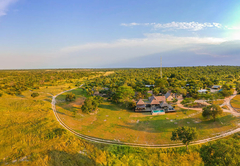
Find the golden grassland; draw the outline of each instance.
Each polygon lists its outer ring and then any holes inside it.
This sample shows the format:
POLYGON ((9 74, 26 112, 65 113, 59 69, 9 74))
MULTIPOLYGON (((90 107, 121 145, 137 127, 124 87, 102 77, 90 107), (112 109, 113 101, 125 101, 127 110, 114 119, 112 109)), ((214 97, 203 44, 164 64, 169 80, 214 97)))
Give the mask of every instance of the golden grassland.
MULTIPOLYGON (((191 146, 187 152, 185 147, 177 148, 156 149, 136 148, 125 146, 109 146, 87 142, 75 136, 64 129, 61 126, 56 120, 51 107, 51 94, 55 95, 76 85, 70 83, 69 84, 44 87, 31 91, 26 91, 18 96, 10 96, 0 91, 3 95, 0 99, 0 114, 1 118, 0 125, 0 165, 19 165, 24 166, 29 165, 46 166, 44 165, 73 166, 78 165, 89 166, 112 165, 116 166, 129 165, 127 166, 164 165, 194 166, 204 165, 200 156, 199 151, 201 145, 191 146), (35 98, 30 97, 33 92, 37 92, 41 95, 35 98)), ((153 117, 144 113, 134 113, 121 107, 117 106, 105 101, 100 107, 98 113, 94 115, 87 115, 80 112, 74 117, 72 113, 73 109, 79 110, 84 100, 84 93, 79 89, 72 91, 78 95, 76 101, 70 103, 64 104, 64 95, 59 96, 58 101, 60 105, 58 107, 61 116, 66 123, 73 123, 68 125, 77 127, 82 126, 82 131, 89 135, 96 131, 95 127, 103 132, 96 133, 101 137, 101 133, 108 133, 113 134, 118 132, 118 127, 124 128, 130 131, 136 131, 157 134, 164 130, 164 126, 167 126, 171 123, 159 123, 158 120, 162 122, 166 120, 166 117, 177 121, 179 125, 183 125, 191 119, 179 120, 181 118, 193 113, 195 111, 180 111, 175 114, 153 117), (121 122, 122 126, 110 125, 111 121, 121 122), (106 124, 111 127, 108 130, 106 124), (139 119, 139 123, 135 122, 139 119), (98 118, 95 121, 94 117, 98 118), (147 125, 147 130, 144 129, 147 125)), ((217 125, 212 129, 220 128, 220 131, 226 124, 226 128, 232 125, 232 117, 226 114, 218 119, 224 124, 221 126, 217 125)), ((211 123, 209 120, 209 127, 206 126, 207 134, 211 133, 211 123)), ((166 140, 169 139, 167 135, 158 136, 166 140)), ((190 118, 204 121, 205 120, 195 116, 190 118)), ((125 133, 119 132, 121 137, 125 133)), ((167 127, 166 132, 171 130, 167 127)), ((190 121, 190 125, 195 124, 190 121)), ((134 136, 131 140, 135 140, 134 136)), ((84 81, 84 77, 81 81, 84 81)))
POLYGON ((219 100, 213 101, 213 104, 222 105, 224 102, 223 98, 222 100, 219 100))
POLYGON ((106 146, 90 143, 76 137, 62 128, 56 120, 51 108, 51 97, 48 93, 52 93, 56 94, 66 88, 67 90, 69 85, 62 87, 57 87, 41 88, 36 91, 44 91, 47 93, 41 93, 39 97, 33 98, 30 96, 32 92, 28 91, 24 92, 21 96, 11 96, 4 94, 0 99, 0 113, 1 117, 0 130, 0 165, 38 165, 90 165, 133 165, 176 165, 178 162, 181 165, 202 165, 202 161, 197 150, 200 146, 193 146, 190 148, 190 152, 186 152, 185 148, 167 149, 148 149, 111 146, 106 146))
POLYGON ((177 113, 167 113, 164 115, 152 116, 150 112, 139 113, 126 109, 122 106, 111 103, 105 100, 99 107, 98 111, 93 114, 86 114, 82 113, 80 108, 83 103, 86 93, 81 89, 77 89, 72 92, 76 94, 78 100, 66 103, 63 99, 65 98, 65 94, 63 94, 57 98, 57 109, 59 116, 63 121, 67 125, 78 132, 87 135, 105 139, 117 140, 118 141, 145 144, 164 144, 173 143, 170 139, 172 131, 177 127, 184 126, 196 127, 199 132, 199 139, 207 138, 236 127, 239 120, 228 113, 224 113, 216 119, 216 123, 212 120, 204 119, 200 113, 196 114, 198 112, 193 110, 186 111, 188 110, 177 109, 177 113), (78 112, 75 116, 73 113, 74 111, 78 112))
POLYGON ((225 109, 229 110, 229 107, 226 105, 222 106, 223 109, 225 109))
MULTIPOLYGON (((61 127, 59 123, 56 120, 51 107, 51 94, 55 95, 63 91, 74 87, 74 84, 66 84, 64 85, 50 86, 30 91, 23 92, 22 95, 16 96, 11 96, 1 92, 3 95, 0 99, 0 114, 1 118, 0 129, 0 165, 19 165, 23 166, 30 165, 44 166, 46 165, 71 166, 80 165, 87 166, 113 165, 117 166, 124 165, 134 166, 139 165, 180 165, 184 166, 197 165, 204 165, 198 153, 200 146, 191 146, 189 151, 187 152, 185 148, 154 149, 134 148, 126 146, 109 146, 87 142, 73 135, 61 127), (39 92, 40 96, 34 98, 30 97, 33 92, 39 92)), ((77 105, 83 101, 79 99, 75 101, 77 105)))
POLYGON ((237 111, 240 112, 240 95, 238 95, 232 99, 231 102, 232 107, 237 111))

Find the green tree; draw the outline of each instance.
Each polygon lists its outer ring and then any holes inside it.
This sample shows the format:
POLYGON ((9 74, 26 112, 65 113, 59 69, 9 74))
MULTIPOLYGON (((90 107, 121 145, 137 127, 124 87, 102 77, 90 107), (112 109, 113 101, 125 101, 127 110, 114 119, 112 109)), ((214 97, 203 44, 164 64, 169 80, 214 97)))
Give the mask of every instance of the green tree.
POLYGON ((207 118, 211 116, 214 120, 215 121, 217 115, 221 115, 223 111, 221 107, 219 105, 213 104, 208 106, 207 106, 203 108, 202 116, 207 118))
POLYGON ((100 96, 94 96, 94 100, 96 100, 100 105, 104 100, 104 98, 100 96))
POLYGON ((240 93, 240 83, 236 81, 235 80, 236 86, 236 90, 239 95, 240 93))
POLYGON ((97 109, 100 104, 101 103, 103 102, 103 98, 99 96, 92 96, 88 98, 84 101, 84 104, 81 108, 82 112, 87 113, 89 113, 97 109))
POLYGON ((160 93, 161 89, 158 87, 157 87, 153 89, 153 94, 158 95, 160 93))
POLYGON ((40 94, 35 92, 31 94, 32 95, 30 96, 34 98, 40 96, 38 95, 40 94))
POLYGON ((129 104, 129 108, 131 109, 135 109, 136 105, 136 102, 132 101, 130 101, 129 104))
POLYGON ((72 101, 76 99, 76 98, 75 94, 71 93, 68 93, 65 98, 66 101, 72 101))
POLYGON ((127 104, 133 97, 135 93, 132 87, 128 86, 120 86, 117 90, 115 96, 116 94, 116 98, 118 102, 121 102, 127 104))
POLYGON ((87 98, 84 102, 84 104, 81 108, 82 112, 85 113, 89 113, 93 111, 94 107, 93 106, 91 97, 87 98))
POLYGON ((225 166, 240 166, 240 144, 239 140, 231 139, 226 140, 228 139, 219 140, 215 142, 211 142, 207 145, 203 145, 200 150, 200 155, 205 165, 218 166, 220 165, 225 166))
POLYGON ((2 93, 0 93, 0 97, 2 97, 2 93))
POLYGON ((175 103, 179 100, 176 98, 175 98, 171 101, 174 103, 175 103))
POLYGON ((138 100, 144 98, 144 95, 140 92, 138 92, 135 98, 138 100))
POLYGON ((184 126, 186 127, 180 127, 176 129, 173 132, 172 130, 172 135, 171 140, 174 141, 182 141, 182 143, 186 145, 187 150, 188 150, 188 146, 190 142, 197 138, 198 134, 197 133, 196 128, 190 127, 184 126))

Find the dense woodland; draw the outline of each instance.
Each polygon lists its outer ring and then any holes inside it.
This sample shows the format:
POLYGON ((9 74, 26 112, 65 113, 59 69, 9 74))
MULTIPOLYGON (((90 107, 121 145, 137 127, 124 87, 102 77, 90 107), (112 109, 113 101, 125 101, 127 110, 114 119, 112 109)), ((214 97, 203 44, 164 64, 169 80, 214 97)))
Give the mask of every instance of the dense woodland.
MULTIPOLYGON (((88 82, 84 85, 92 91, 92 88, 109 87, 113 93, 121 86, 128 86, 132 87, 134 91, 139 92, 144 94, 150 88, 146 88, 145 85, 155 85, 154 92, 155 94, 162 93, 166 93, 169 89, 176 93, 180 93, 185 95, 188 93, 192 96, 196 97, 197 91, 202 88, 206 89, 212 85, 236 84, 240 79, 240 67, 228 66, 208 66, 206 67, 183 67, 163 68, 163 79, 160 78, 160 72, 159 68, 130 69, 112 69, 98 70, 94 69, 88 70, 79 69, 59 70, 21 70, 15 71, 11 70, 7 71, 0 71, 0 90, 12 95, 17 94, 17 95, 28 89, 37 89, 40 87, 57 86, 66 83, 73 83, 73 80, 91 76, 102 75, 88 82), (108 71, 113 70, 115 73, 108 76, 103 76, 102 72, 108 71)), ((82 83, 75 81, 76 85, 80 85, 82 83)))
MULTIPOLYGON (((45 87, 62 85, 68 83, 75 83, 77 87, 81 83, 77 81, 73 82, 75 80, 82 79, 80 78, 94 76, 97 74, 92 70, 81 70, 77 69, 79 70, 23 70, 11 71, 13 70, 7 71, 0 71, 0 90, 10 95, 21 95, 22 92, 28 90, 38 89, 41 87, 45 87)), ((101 73, 96 73, 99 74, 101 73)))
MULTIPOLYGON (((35 94, 31 96, 35 90, 53 88, 57 88, 64 85, 77 87, 84 83, 84 88, 89 94, 93 94, 97 90, 108 95, 108 99, 117 103, 124 103, 128 106, 132 107, 131 103, 132 99, 147 98, 147 91, 152 89, 155 94, 166 93, 169 89, 173 92, 181 94, 185 97, 200 98, 201 96, 196 92, 201 88, 207 88, 213 85, 223 85, 224 93, 221 93, 218 97, 230 95, 233 88, 240 89, 240 67, 230 66, 208 66, 206 67, 185 67, 163 68, 163 78, 160 78, 160 72, 159 68, 130 69, 97 69, 85 70, 81 69, 47 70, 36 70, 0 71, 0 112, 2 116, 0 127, 0 164, 25 165, 133 165, 205 165, 240 165, 240 139, 239 134, 235 134, 234 136, 202 145, 190 146, 188 151, 185 147, 178 148, 160 149, 152 149, 136 148, 125 146, 109 146, 98 144, 89 143, 74 136, 63 129, 54 118, 48 96, 44 97, 42 93, 38 99, 39 94, 35 94), (29 159, 16 163, 12 161, 23 159, 25 155, 29 159), (103 75, 107 71, 114 71, 114 73, 109 75, 103 75), (155 85, 155 87, 147 88, 144 85, 155 85)), ((95 97, 88 101, 90 104, 98 100, 98 102, 91 105, 97 106, 101 101, 95 97)), ((59 88, 57 92, 63 91, 59 88)), ((86 107, 86 112, 90 111, 86 107)))
POLYGON ((145 98, 149 97, 148 91, 153 90, 154 95, 163 95, 169 91, 170 89, 172 93, 175 93, 184 97, 191 97, 197 99, 204 98, 213 99, 222 99, 233 94, 234 90, 233 91, 234 86, 238 90, 240 86, 239 82, 240 80, 240 67, 228 66, 209 66, 205 67, 183 67, 163 68, 163 78, 160 77, 160 68, 129 69, 116 69, 114 74, 108 76, 104 76, 98 77, 93 80, 89 80, 85 85, 85 89, 87 90, 89 94, 93 94, 95 90, 99 90, 103 93, 108 93, 110 100, 114 102, 121 102, 127 104, 130 108, 134 106, 132 99, 138 100, 140 98, 145 98), (211 94, 205 94, 203 95, 198 93, 198 90, 203 89, 208 89, 214 85, 222 85, 222 89, 221 93, 211 94), (145 87, 145 85, 155 85, 155 87, 145 87), (106 86, 109 90, 103 90, 106 86))

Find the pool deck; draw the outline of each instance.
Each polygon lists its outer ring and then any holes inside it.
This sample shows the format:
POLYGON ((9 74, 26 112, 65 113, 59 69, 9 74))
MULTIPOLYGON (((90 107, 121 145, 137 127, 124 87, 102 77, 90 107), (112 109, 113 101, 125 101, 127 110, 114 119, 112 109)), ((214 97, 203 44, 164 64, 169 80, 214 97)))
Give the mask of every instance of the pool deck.
POLYGON ((164 112, 155 112, 157 113, 152 112, 152 115, 164 115, 166 113, 164 112))

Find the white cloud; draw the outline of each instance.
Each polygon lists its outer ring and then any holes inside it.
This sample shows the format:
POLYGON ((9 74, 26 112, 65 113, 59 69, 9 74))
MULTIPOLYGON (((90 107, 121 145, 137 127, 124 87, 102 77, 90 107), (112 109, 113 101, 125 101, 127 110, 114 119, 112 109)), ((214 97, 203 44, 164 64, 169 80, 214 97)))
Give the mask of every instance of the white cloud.
POLYGON ((6 15, 7 12, 10 5, 18 1, 16 0, 0 0, 0 17, 6 15))
POLYGON ((171 35, 167 35, 159 33, 149 33, 143 35, 146 37, 142 38, 124 39, 117 40, 113 42, 107 43, 90 43, 81 45, 66 47, 62 49, 61 48, 61 52, 76 52, 89 50, 92 51, 98 49, 113 49, 126 48, 146 49, 151 52, 165 51, 166 50, 173 49, 177 47, 181 47, 186 45, 199 44, 218 44, 223 42, 227 40, 221 38, 203 37, 179 37, 171 35))
POLYGON ((225 26, 226 29, 231 30, 240 30, 240 26, 225 26))
POLYGON ((225 41, 225 40, 221 38, 203 37, 179 37, 171 35, 166 35, 158 33, 150 33, 152 34, 147 34, 142 38, 122 39, 107 43, 106 42, 98 43, 91 43, 80 45, 66 47, 61 49, 58 55, 58 60, 63 59, 61 61, 65 62, 70 61, 70 59, 80 66, 90 65, 93 66, 97 66, 99 65, 104 66, 133 58, 137 58, 143 56, 159 53, 163 54, 166 52, 171 51, 190 50, 191 48, 195 48, 200 45, 217 45, 225 41))
POLYGON ((125 24, 127 23, 122 23, 121 26, 153 26, 154 29, 180 29, 196 31, 201 30, 205 28, 220 28, 223 26, 219 23, 207 23, 189 22, 174 22, 162 24, 158 23, 138 23, 132 22, 134 23, 125 24))

